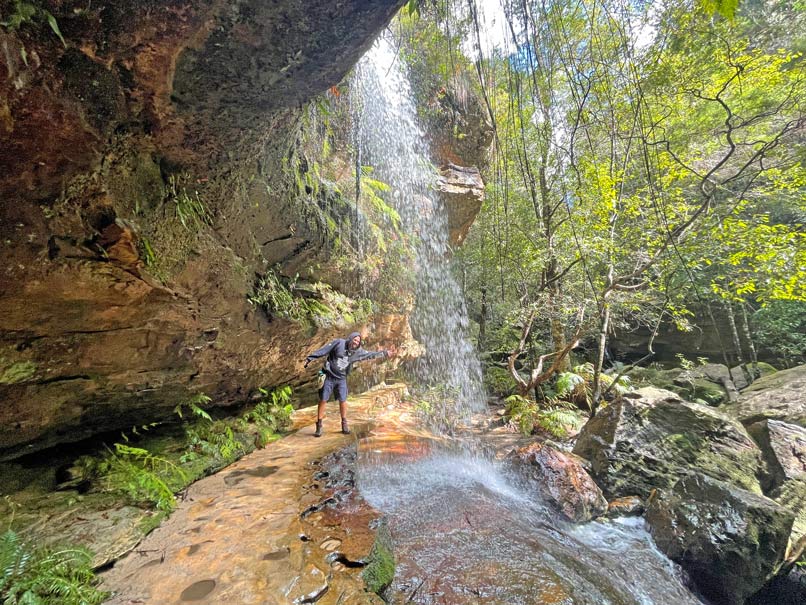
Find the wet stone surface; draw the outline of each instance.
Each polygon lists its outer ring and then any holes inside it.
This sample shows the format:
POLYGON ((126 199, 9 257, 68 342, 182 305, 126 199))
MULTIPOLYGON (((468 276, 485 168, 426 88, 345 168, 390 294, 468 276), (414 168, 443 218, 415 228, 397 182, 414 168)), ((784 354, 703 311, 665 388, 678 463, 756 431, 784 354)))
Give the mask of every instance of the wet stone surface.
MULTIPOLYGON (((355 439, 330 430, 321 439, 312 438, 314 409, 295 412, 295 433, 247 456, 216 475, 201 480, 190 487, 175 513, 103 576, 103 588, 114 593, 108 602, 113 605, 153 604, 164 605, 190 603, 254 605, 293 605, 305 603, 370 605, 379 602, 376 596, 365 592, 360 576, 363 558, 369 552, 374 534, 369 524, 379 515, 356 496, 354 471, 355 439), (346 515, 346 521, 338 520, 335 509, 346 515)), ((351 400, 350 414, 356 435, 365 432, 374 415, 399 401, 401 389, 387 386, 351 400)), ((326 429, 338 423, 338 417, 325 420, 326 429)))

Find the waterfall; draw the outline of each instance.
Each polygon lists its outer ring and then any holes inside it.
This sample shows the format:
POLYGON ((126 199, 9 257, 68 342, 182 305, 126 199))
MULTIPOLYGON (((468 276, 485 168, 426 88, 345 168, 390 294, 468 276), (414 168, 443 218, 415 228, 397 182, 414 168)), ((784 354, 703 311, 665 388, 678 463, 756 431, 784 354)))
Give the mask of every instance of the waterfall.
POLYGON ((436 429, 447 430, 457 421, 467 420, 471 413, 484 409, 485 400, 480 363, 468 337, 469 321, 461 290, 450 270, 450 252, 445 208, 435 191, 437 173, 430 161, 425 134, 418 124, 411 88, 400 61, 389 42, 381 37, 359 63, 353 80, 352 93, 359 98, 360 111, 353 113, 353 136, 361 162, 372 166, 372 176, 390 185, 389 202, 400 215, 403 227, 416 243, 416 297, 411 322, 415 337, 424 345, 425 354, 414 363, 414 378, 417 383, 428 386, 440 385, 458 396, 456 407, 446 407, 435 414, 436 429))

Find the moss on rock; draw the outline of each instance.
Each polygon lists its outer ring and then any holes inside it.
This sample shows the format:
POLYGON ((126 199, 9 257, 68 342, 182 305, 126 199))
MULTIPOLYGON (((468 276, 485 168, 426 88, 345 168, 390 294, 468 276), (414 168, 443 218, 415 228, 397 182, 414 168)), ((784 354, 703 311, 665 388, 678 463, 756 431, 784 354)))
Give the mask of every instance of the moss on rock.
POLYGON ((362 577, 369 591, 380 595, 392 582, 395 572, 395 562, 391 534, 385 521, 381 521, 378 527, 375 540, 366 561, 366 567, 362 573, 362 577))
POLYGON ((6 367, 6 359, 0 359, 0 384, 16 384, 27 380, 34 376, 36 370, 36 366, 33 362, 29 361, 14 362, 6 367))

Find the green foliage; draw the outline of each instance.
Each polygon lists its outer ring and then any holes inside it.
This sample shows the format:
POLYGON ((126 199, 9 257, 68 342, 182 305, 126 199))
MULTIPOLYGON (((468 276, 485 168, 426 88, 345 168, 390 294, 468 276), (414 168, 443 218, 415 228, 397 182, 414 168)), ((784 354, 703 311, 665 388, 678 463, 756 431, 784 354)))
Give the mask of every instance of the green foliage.
POLYGON ((694 362, 689 360, 681 353, 676 353, 676 357, 678 360, 680 367, 684 370, 692 370, 695 366, 694 362))
POLYGON ((448 432, 456 427, 458 419, 450 415, 450 410, 456 409, 451 403, 456 401, 459 394, 459 389, 445 384, 439 384, 417 390, 413 393, 414 411, 425 424, 437 427, 443 431, 448 432))
POLYGON ((290 402, 292 394, 291 387, 285 386, 272 391, 262 388, 258 389, 263 397, 253 408, 234 420, 213 420, 208 414, 199 408, 193 411, 198 420, 185 428, 187 448, 181 459, 184 464, 205 456, 227 464, 248 452, 252 444, 260 448, 279 438, 279 434, 290 427, 293 408, 290 402))
POLYGON ((733 19, 739 4, 739 0, 698 0, 703 9, 709 14, 719 13, 719 14, 727 19, 733 19))
POLYGON ((92 570, 92 555, 88 550, 80 548, 46 549, 33 549, 22 542, 14 531, 8 530, 0 538, 0 596, 4 605, 94 605, 102 603, 109 595, 97 589, 98 582, 92 570))
MULTIPOLYGON (((56 19, 48 10, 36 6, 23 0, 15 0, 12 12, 0 24, 10 31, 15 31, 20 29, 24 25, 33 25, 37 19, 46 21, 50 29, 59 39, 64 47, 67 46, 56 19)), ((25 55, 23 55, 23 59, 27 62, 25 55)))
POLYGON ((225 420, 209 421, 202 421, 186 428, 187 451, 180 460, 184 463, 194 460, 201 455, 219 460, 224 463, 230 463, 246 453, 245 443, 237 438, 231 424, 225 420))
POLYGON ((149 239, 145 237, 141 237, 138 243, 140 250, 140 254, 146 266, 150 268, 155 266, 157 261, 156 254, 149 239))
POLYGON ((175 214, 184 228, 189 231, 193 232, 197 231, 204 225, 208 225, 212 224, 212 218, 199 197, 198 192, 189 193, 186 187, 180 185, 179 179, 174 176, 170 176, 167 191, 169 201, 174 205, 175 214))
POLYGON ((751 316, 750 322, 759 347, 780 360, 787 366, 792 366, 806 361, 806 301, 775 301, 760 309, 751 316))
MULTIPOLYGON (((591 409, 592 403, 592 390, 594 375, 594 368, 590 361, 574 367, 572 371, 560 373, 557 378, 555 386, 555 393, 558 398, 573 402, 580 406, 584 405, 587 409, 591 409)), ((614 376, 602 373, 599 378, 604 391, 609 390, 618 394, 626 393, 631 389, 629 376, 623 374, 614 385, 614 376)))
POLYGON ((360 182, 362 191, 364 191, 369 201, 374 209, 382 218, 386 222, 396 231, 400 231, 400 216, 398 212, 386 203, 381 194, 387 193, 391 190, 391 186, 384 182, 371 177, 374 168, 370 166, 362 166, 360 182))
POLYGON ((558 438, 566 438, 569 433, 569 428, 576 429, 582 425, 582 421, 576 411, 563 406, 559 401, 548 407, 542 407, 532 400, 516 394, 510 396, 505 399, 507 415, 512 423, 525 435, 530 435, 537 430, 545 431, 558 438))
POLYGON ((257 279, 253 293, 248 298, 249 302, 264 309, 268 316, 277 316, 296 321, 301 321, 305 316, 304 309, 298 299, 293 296, 290 289, 282 283, 279 273, 270 270, 257 279))
POLYGON ((211 398, 203 393, 199 393, 187 401, 179 404, 174 408, 174 412, 178 415, 180 419, 183 418, 183 408, 186 408, 194 416, 203 420, 212 421, 211 417, 201 406, 210 402, 211 398))
POLYGON ((506 396, 513 394, 515 384, 508 370, 499 366, 489 365, 484 368, 484 384, 487 392, 495 395, 506 396))
POLYGON ((263 397, 257 405, 243 416, 245 421, 274 432, 286 431, 291 425, 291 416, 294 409, 291 403, 292 390, 290 386, 284 386, 272 391, 259 387, 259 391, 263 397))
POLYGON ((148 502, 154 505, 160 510, 170 511, 176 506, 174 492, 168 482, 183 485, 188 478, 182 469, 165 458, 153 455, 147 450, 116 442, 115 449, 102 463, 101 469, 105 479, 109 485, 119 489, 123 489, 134 502, 148 502))
POLYGON ((0 384, 14 384, 26 381, 34 376, 36 372, 36 365, 30 361, 15 362, 4 368, 6 361, 4 358, 0 358, 0 384))
POLYGON ((171 511, 175 506, 174 491, 185 485, 188 477, 181 468, 169 460, 153 454, 147 450, 121 443, 114 443, 114 450, 109 450, 106 456, 102 457, 83 456, 74 462, 85 479, 99 478, 106 491, 122 493, 135 504, 149 503, 164 511, 171 511))

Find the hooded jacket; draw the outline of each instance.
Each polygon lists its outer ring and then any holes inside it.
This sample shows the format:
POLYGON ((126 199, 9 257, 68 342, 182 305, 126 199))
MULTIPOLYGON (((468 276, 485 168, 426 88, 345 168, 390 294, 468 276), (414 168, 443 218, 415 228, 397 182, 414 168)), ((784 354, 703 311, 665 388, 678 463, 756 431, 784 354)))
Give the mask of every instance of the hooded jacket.
POLYGON ((386 350, 374 351, 368 351, 360 347, 351 351, 348 344, 356 336, 361 337, 359 332, 353 332, 345 339, 336 339, 306 357, 306 363, 319 358, 327 356, 324 368, 325 374, 336 379, 344 379, 350 373, 352 364, 365 360, 381 357, 388 358, 389 354, 386 350))

